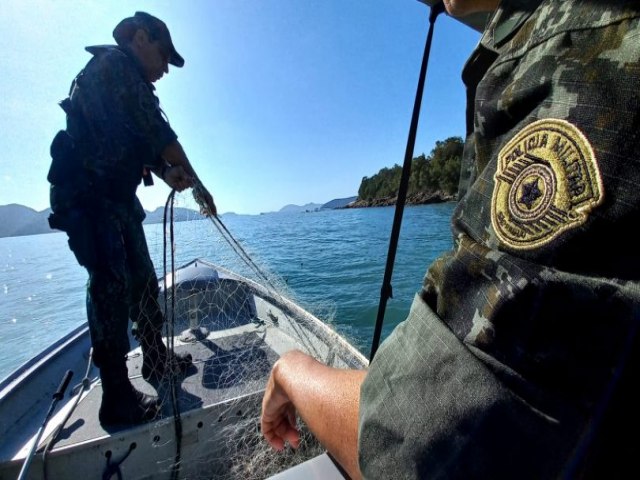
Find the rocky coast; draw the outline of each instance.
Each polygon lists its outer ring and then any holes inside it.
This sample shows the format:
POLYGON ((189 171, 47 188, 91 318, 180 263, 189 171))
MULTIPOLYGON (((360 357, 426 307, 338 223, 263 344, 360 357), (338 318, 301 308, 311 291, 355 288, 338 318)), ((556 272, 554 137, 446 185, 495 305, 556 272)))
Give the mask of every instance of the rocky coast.
MULTIPOLYGON (((440 191, 434 192, 421 192, 407 196, 406 205, 418 205, 456 201, 456 195, 450 195, 440 191)), ((358 208, 375 207, 392 206, 396 204, 397 196, 393 196, 391 197, 387 197, 368 200, 357 199, 342 208, 358 208)))

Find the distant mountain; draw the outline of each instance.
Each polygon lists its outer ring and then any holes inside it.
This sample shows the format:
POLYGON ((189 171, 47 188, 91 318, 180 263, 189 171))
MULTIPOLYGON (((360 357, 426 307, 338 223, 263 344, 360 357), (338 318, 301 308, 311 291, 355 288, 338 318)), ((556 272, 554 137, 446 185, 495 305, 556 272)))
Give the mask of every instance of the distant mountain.
MULTIPOLYGON (((18 204, 0 205, 0 238, 5 237, 30 235, 56 232, 57 230, 50 229, 47 219, 51 212, 49 208, 39 212, 31 208, 18 204)), ((290 204, 281 208, 277 213, 295 213, 316 212, 322 209, 329 209, 342 208, 354 202, 358 197, 353 197, 332 200, 324 204, 308 203, 302 206, 290 204)), ((174 221, 179 222, 206 218, 197 211, 184 208, 174 208, 174 221)), ((145 224, 163 223, 164 207, 159 207, 151 212, 146 212, 145 224)), ((224 215, 236 215, 230 212, 224 215)))
POLYGON ((39 212, 31 208, 16 204, 11 204, 0 206, 0 237, 19 236, 46 233, 51 232, 47 220, 51 210, 47 209, 39 212))
MULTIPOLYGON (((10 204, 8 205, 0 206, 0 238, 4 237, 21 236, 48 233, 53 233, 57 231, 50 229, 47 218, 51 212, 51 209, 46 209, 40 212, 38 212, 31 208, 17 204, 10 204)), ((174 208, 174 221, 177 222, 206 218, 196 211, 184 208, 174 208)), ((146 224, 163 223, 164 207, 159 207, 152 212, 146 212, 147 216, 144 222, 146 224)))
POLYGON ((319 210, 323 206, 322 204, 308 203, 302 206, 297 205, 289 204, 281 208, 277 213, 295 213, 314 212, 319 210))
POLYGON ((357 195, 352 197, 345 198, 339 199, 335 199, 328 202, 321 206, 322 209, 333 209, 344 208, 349 204, 357 200, 357 195))
POLYGON ((315 212, 324 209, 332 209, 343 208, 349 204, 357 200, 357 196, 332 200, 323 204, 309 203, 301 206, 299 205, 289 204, 281 208, 277 213, 286 213, 315 212))

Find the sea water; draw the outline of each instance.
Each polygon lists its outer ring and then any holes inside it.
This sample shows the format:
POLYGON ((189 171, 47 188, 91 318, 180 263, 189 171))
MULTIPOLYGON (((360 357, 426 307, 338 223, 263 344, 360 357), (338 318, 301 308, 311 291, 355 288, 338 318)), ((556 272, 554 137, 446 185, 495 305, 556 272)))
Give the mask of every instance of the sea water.
MULTIPOLYGON (((376 318, 394 214, 394 207, 332 210, 302 213, 279 213, 259 215, 221 215, 222 222, 243 249, 261 269, 276 278, 298 304, 321 317, 328 317, 334 327, 368 357, 376 318)), ((66 233, 0 238, 0 380, 15 369, 86 320, 85 301, 86 271, 78 265, 68 248, 66 233)), ((441 253, 451 247, 450 219, 455 203, 406 207, 392 280, 393 298, 387 302, 383 338, 406 316, 415 293, 419 290, 426 268, 441 253)), ((208 219, 174 224, 174 265, 179 266, 197 258, 203 258, 243 274, 246 266, 239 261, 208 219)), ((171 249, 164 248, 170 243, 170 228, 164 229, 161 224, 145 225, 150 252, 159 276, 164 275, 165 258, 170 272, 171 249)))

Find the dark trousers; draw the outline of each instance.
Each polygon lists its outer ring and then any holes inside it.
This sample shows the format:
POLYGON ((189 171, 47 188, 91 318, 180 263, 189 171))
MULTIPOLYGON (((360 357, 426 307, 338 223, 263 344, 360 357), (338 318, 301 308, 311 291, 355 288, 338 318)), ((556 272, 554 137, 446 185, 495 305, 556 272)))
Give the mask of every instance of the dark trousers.
POLYGON ((91 218, 94 236, 96 259, 95 265, 87 266, 89 277, 87 288, 87 315, 94 352, 93 357, 94 363, 100 368, 110 362, 120 362, 129 350, 128 331, 128 319, 136 323, 139 335, 143 338, 160 332, 164 319, 157 300, 159 291, 158 283, 153 264, 150 257, 139 213, 136 208, 118 208, 106 208, 104 213, 91 218))

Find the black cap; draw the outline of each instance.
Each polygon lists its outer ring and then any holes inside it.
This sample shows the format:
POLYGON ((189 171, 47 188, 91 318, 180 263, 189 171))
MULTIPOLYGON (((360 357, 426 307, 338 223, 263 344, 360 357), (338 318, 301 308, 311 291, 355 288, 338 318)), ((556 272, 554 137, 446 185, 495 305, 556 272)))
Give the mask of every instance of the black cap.
POLYGON ((124 18, 115 28, 113 32, 113 36, 119 46, 125 46, 133 37, 137 30, 141 28, 147 30, 150 36, 153 41, 159 41, 169 50, 168 63, 181 68, 184 64, 184 58, 178 53, 173 45, 169 31, 165 23, 159 19, 145 12, 138 11, 133 17, 124 18))

